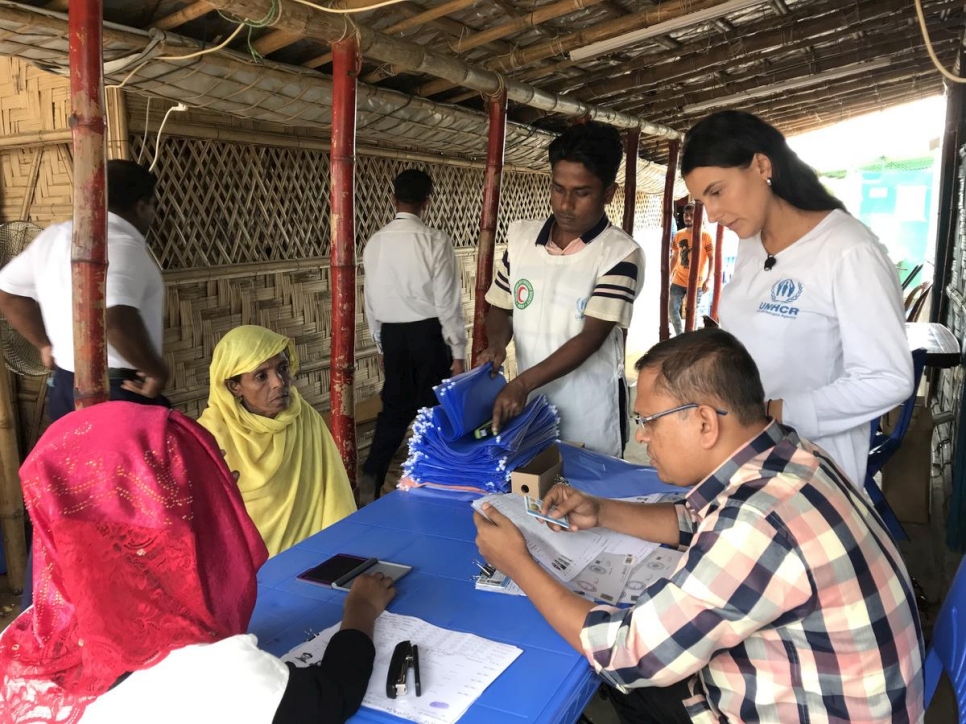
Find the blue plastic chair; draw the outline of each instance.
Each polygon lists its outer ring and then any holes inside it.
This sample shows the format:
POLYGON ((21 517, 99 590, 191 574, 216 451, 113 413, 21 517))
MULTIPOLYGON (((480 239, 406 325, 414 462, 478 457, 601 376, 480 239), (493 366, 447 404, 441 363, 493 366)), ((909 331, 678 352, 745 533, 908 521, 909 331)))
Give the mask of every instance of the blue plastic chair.
POLYGON ((872 421, 871 428, 872 432, 868 464, 864 486, 876 510, 882 518, 887 528, 896 540, 906 540, 907 536, 900 522, 875 481, 874 476, 899 448, 910 424, 916 400, 917 393, 925 365, 926 349, 917 349, 912 352, 914 372, 914 384, 912 394, 903 404, 899 418, 889 436, 880 431, 878 419, 872 421))
POLYGON ((924 683, 924 704, 927 709, 934 695, 942 673, 945 669, 955 693, 959 714, 958 720, 962 723, 966 721, 966 559, 961 563, 953 580, 934 625, 931 642, 927 650, 923 667, 924 683))

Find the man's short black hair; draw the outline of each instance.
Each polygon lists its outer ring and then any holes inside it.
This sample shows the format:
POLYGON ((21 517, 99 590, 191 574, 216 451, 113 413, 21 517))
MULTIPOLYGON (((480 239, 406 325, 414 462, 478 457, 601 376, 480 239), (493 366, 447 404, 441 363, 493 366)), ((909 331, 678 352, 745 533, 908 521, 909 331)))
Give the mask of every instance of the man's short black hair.
POLYGON ((138 201, 150 202, 154 198, 157 179, 155 175, 146 168, 133 161, 125 160, 109 160, 107 164, 107 183, 108 209, 113 212, 120 213, 132 210, 138 201))
POLYGON ((410 204, 422 204, 429 198, 433 190, 433 181, 427 173, 417 169, 407 169, 397 175, 393 182, 394 194, 397 201, 410 204))
POLYGON ((657 388, 685 404, 692 402, 719 406, 731 412, 742 425, 750 425, 762 421, 766 418, 764 392, 757 366, 746 348, 731 334, 721 328, 703 328, 658 343, 635 363, 636 371, 645 369, 658 371, 657 388))
POLYGON ((592 121, 570 127, 555 139, 549 146, 549 156, 551 167, 561 161, 581 164, 601 180, 605 189, 615 182, 618 170, 624 154, 623 144, 619 133, 616 128, 592 121))

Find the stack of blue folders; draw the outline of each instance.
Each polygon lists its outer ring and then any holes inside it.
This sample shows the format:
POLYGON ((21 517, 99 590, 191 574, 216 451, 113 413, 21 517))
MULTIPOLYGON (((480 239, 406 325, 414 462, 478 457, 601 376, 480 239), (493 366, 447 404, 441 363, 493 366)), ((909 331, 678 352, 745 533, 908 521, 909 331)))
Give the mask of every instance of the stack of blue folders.
POLYGON ((414 432, 409 444, 409 456, 404 465, 404 473, 414 484, 458 490, 478 490, 482 492, 509 492, 511 471, 527 463, 557 439, 559 418, 555 409, 542 395, 530 400, 519 416, 504 422, 499 434, 477 439, 473 432, 491 419, 494 399, 507 382, 502 375, 490 376, 491 366, 485 365, 444 381, 433 389, 440 405, 421 409, 414 423, 414 432))

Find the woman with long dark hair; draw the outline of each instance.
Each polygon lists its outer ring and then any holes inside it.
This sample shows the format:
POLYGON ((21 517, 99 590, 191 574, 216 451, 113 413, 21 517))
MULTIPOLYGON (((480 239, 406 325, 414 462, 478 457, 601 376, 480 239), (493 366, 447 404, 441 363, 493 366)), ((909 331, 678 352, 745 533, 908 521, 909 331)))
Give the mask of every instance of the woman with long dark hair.
POLYGON ((779 131, 754 115, 738 111, 721 111, 702 120, 688 132, 683 143, 682 174, 691 194, 704 203, 709 219, 730 228, 740 239, 735 273, 721 294, 720 323, 749 349, 759 368, 768 399, 768 413, 826 450, 859 489, 864 485, 870 441, 870 422, 899 404, 911 394, 913 375, 911 355, 905 335, 902 297, 896 269, 872 231, 847 213, 843 204, 823 187, 814 171, 793 152, 779 131))

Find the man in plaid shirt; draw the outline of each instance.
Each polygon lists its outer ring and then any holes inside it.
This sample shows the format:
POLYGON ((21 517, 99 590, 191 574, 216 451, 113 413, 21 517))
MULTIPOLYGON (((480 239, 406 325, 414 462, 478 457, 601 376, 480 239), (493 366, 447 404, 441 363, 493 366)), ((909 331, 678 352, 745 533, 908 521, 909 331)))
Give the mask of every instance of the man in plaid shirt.
POLYGON ((824 452, 764 415, 764 392, 754 363, 741 343, 722 329, 705 329, 658 344, 638 362, 637 440, 644 443, 662 481, 692 487, 683 503, 643 505, 595 498, 563 485, 546 495, 544 513, 569 516, 572 531, 599 526, 676 547, 686 552, 673 574, 646 589, 631 609, 597 606, 568 591, 530 557, 520 532, 493 508, 486 509, 491 521, 476 513, 477 544, 487 560, 518 583, 547 620, 614 688, 615 706, 623 722, 917 722, 923 720, 922 636, 910 580, 897 548, 875 513, 824 452))

